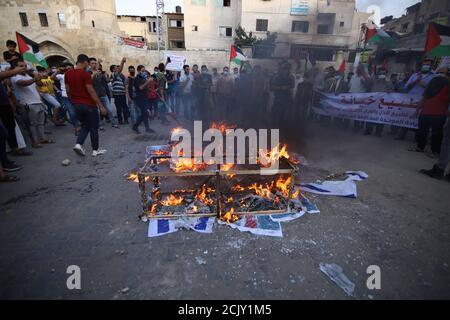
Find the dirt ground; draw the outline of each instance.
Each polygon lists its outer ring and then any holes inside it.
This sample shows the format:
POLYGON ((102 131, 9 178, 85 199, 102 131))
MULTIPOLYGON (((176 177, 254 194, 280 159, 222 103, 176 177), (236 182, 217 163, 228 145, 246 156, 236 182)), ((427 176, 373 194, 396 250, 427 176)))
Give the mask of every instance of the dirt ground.
POLYGON ((434 161, 425 155, 406 152, 412 141, 399 142, 387 135, 381 139, 313 124, 299 143, 291 144, 290 149, 305 155, 309 164, 304 170, 304 182, 348 170, 363 170, 370 178, 358 183, 358 199, 352 199, 309 195, 322 212, 317 215, 307 215, 295 221, 283 224, 284 238, 263 237, 240 232, 225 226, 215 226, 213 235, 205 235, 184 231, 153 239, 147 238, 147 224, 136 220, 141 208, 137 185, 126 181, 123 176, 143 160, 145 145, 165 143, 168 139, 167 129, 154 125, 158 132, 167 132, 156 136, 137 136, 128 128, 115 129, 109 128, 101 135, 101 144, 109 150, 103 158, 77 158, 71 149, 75 139, 69 127, 53 129, 53 137, 58 143, 35 152, 34 157, 14 159, 25 167, 19 174, 21 181, 15 184, 0 184, 0 298, 81 299, 421 299, 450 298, 450 183, 431 179, 418 173, 420 168, 431 168, 434 161), (347 276, 355 285, 354 297, 349 297, 320 271, 319 263, 335 263, 341 266, 347 276), (368 290, 366 268, 377 264, 381 270, 381 290, 368 290), (67 290, 68 265, 78 265, 81 269, 81 290, 67 290), (70 159, 73 163, 66 168, 61 165, 63 159, 70 159))

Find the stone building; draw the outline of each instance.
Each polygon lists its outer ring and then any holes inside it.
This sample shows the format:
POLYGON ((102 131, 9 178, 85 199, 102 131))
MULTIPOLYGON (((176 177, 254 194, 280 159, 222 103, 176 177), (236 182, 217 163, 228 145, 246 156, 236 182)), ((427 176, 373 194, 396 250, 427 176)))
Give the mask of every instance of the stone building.
POLYGON ((147 50, 139 49, 121 44, 120 38, 128 36, 120 30, 116 13, 115 0, 43 0, 39 1, 29 0, 0 0, 0 42, 4 47, 7 39, 16 40, 15 32, 19 32, 39 44, 40 49, 50 65, 56 65, 65 60, 74 62, 78 53, 84 53, 91 56, 101 57, 106 65, 119 62, 123 56, 128 56, 130 63, 147 58, 147 50))

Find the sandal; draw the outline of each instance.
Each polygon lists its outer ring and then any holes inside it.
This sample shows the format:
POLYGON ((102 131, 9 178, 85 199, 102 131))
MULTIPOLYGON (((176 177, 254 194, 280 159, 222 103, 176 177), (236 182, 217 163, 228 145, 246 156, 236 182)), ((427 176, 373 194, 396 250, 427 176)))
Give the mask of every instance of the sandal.
POLYGON ((413 152, 423 153, 425 151, 416 147, 415 147, 413 148, 408 149, 408 151, 413 152))
POLYGON ((45 139, 47 140, 42 140, 41 139, 40 144, 52 144, 56 143, 56 142, 50 139, 45 139))
POLYGON ((0 182, 16 182, 20 180, 21 179, 16 176, 5 175, 2 177, 0 177, 0 182))

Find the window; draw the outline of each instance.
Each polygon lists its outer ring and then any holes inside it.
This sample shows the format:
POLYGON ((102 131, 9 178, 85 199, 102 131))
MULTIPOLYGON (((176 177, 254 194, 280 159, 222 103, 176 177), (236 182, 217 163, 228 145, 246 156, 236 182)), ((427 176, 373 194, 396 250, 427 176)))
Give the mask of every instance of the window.
POLYGON ((219 35, 222 37, 232 37, 232 28, 230 27, 219 27, 219 35))
POLYGON ((198 30, 198 26, 197 25, 193 25, 192 27, 192 31, 197 32, 198 30))
POLYGON ((65 14, 63 13, 59 13, 57 14, 58 18, 58 19, 60 26, 65 26, 66 24, 65 18, 65 14))
POLYGON ((48 26, 48 21, 46 13, 39 13, 39 17, 41 26, 44 27, 48 27, 49 25, 48 26))
POLYGON ((156 23, 154 20, 153 22, 149 22, 149 30, 150 32, 154 32, 155 34, 156 30, 156 23))
POLYGON ((146 17, 141 17, 140 20, 142 22, 146 22, 146 17))
POLYGON ((92 20, 92 27, 95 28, 95 22, 96 21, 92 20))
POLYGON ((231 5, 231 0, 223 0, 223 6, 226 7, 230 7, 231 5))
POLYGON ((318 25, 317 33, 320 34, 328 34, 329 26, 327 25, 318 25))
POLYGON ((182 41, 171 41, 171 48, 184 48, 184 42, 182 41))
POLYGON ((177 28, 183 28, 184 26, 184 21, 182 20, 170 20, 170 27, 177 28))
POLYGON ((309 29, 309 22, 307 21, 293 21, 292 24, 292 32, 297 32, 308 33, 309 29))
POLYGON ((21 21, 22 26, 25 27, 29 26, 29 25, 26 13, 20 12, 19 14, 21 21))
POLYGON ((345 22, 343 21, 340 22, 340 27, 344 27, 345 26, 345 22))
POLYGON ((409 24, 410 23, 404 23, 406 24, 402 24, 402 32, 407 32, 409 24))
POLYGON ((257 19, 256 22, 256 31, 268 31, 268 20, 264 19, 257 19))

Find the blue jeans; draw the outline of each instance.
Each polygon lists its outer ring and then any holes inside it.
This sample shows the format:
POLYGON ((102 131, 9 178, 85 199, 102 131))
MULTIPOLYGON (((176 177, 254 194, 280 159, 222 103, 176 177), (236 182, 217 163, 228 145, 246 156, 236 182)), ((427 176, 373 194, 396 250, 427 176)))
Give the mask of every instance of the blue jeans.
POLYGON ((61 97, 62 104, 63 104, 69 114, 70 121, 75 128, 79 127, 79 121, 78 121, 74 106, 68 97, 61 97))
POLYGON ((149 128, 148 115, 148 110, 149 104, 148 106, 148 101, 135 101, 135 105, 137 106, 136 111, 136 121, 133 126, 133 130, 137 130, 139 126, 143 121, 144 123, 145 129, 148 130, 149 128))
MULTIPOLYGON (((190 120, 194 119, 192 118, 193 98, 191 93, 186 93, 182 95, 181 107, 183 112, 183 116, 187 119, 190 120)), ((181 109, 180 112, 181 114, 181 109)))
POLYGON ((89 106, 85 105, 74 105, 77 117, 81 123, 81 129, 78 135, 77 140, 77 144, 83 145, 88 134, 90 134, 91 144, 93 150, 98 150, 99 146, 99 136, 98 132, 99 124, 99 115, 97 107, 93 108, 89 106))
POLYGON ((138 116, 139 111, 137 106, 134 100, 130 99, 129 101, 128 99, 128 104, 130 111, 130 115, 133 125, 136 123, 138 116))
MULTIPOLYGON (((108 117, 111 122, 112 125, 117 125, 117 123, 113 113, 113 109, 109 99, 108 96, 101 96, 100 99, 104 106, 107 110, 108 114, 108 117)), ((103 122, 102 120, 101 123, 103 122)))

